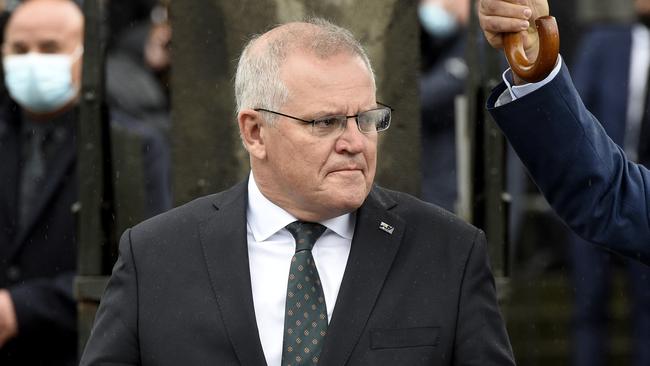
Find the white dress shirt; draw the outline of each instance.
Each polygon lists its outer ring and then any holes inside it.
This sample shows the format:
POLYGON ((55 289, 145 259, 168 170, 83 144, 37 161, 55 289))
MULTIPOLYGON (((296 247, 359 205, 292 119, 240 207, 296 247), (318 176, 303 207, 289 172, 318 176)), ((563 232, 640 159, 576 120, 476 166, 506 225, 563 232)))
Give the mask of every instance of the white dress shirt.
POLYGON ((560 55, 558 55, 558 59, 554 68, 548 76, 540 82, 532 83, 528 83, 520 85, 511 85, 510 79, 506 76, 513 71, 509 68, 502 74, 502 78, 507 87, 507 89, 500 95, 495 103, 495 107, 499 107, 533 92, 542 87, 554 79, 561 69, 562 59, 560 55))
MULTIPOLYGON (((269 366, 280 366, 281 361, 284 327, 284 318, 288 279, 291 259, 295 252, 295 239, 284 226, 298 220, 289 213, 266 198, 259 189, 251 172, 248 184, 247 229, 248 250, 253 301, 257 325, 266 361, 269 366)), ((327 229, 317 241, 312 251, 322 285, 327 309, 328 323, 331 318, 349 255, 355 224, 355 214, 346 214, 321 222, 327 229)))

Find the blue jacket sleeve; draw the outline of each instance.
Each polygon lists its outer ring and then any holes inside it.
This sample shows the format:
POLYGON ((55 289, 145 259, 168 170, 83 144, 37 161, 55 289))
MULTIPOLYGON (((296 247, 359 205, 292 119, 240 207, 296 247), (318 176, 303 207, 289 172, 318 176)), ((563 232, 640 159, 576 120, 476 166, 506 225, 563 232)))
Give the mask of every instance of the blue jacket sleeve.
POLYGON ((562 64, 562 70, 550 83, 530 94, 499 107, 495 107, 496 100, 506 88, 503 83, 494 89, 488 100, 488 109, 527 168, 531 176, 553 208, 572 229, 587 240, 650 265, 650 170, 627 160, 623 152, 607 135, 599 123, 585 107, 573 85, 567 67, 562 64))

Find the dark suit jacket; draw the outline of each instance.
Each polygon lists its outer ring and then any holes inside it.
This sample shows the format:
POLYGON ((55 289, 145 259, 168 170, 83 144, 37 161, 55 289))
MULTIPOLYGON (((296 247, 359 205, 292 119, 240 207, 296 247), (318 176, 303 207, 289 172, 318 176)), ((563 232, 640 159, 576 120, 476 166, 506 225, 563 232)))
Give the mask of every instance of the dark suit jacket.
POLYGON ((0 257, 0 288, 8 288, 14 303, 20 334, 0 349, 0 365, 72 365, 75 359, 76 345, 76 303, 73 297, 72 286, 76 264, 75 225, 71 207, 77 197, 76 170, 75 131, 72 118, 58 135, 65 140, 47 163, 47 176, 33 214, 24 227, 20 228, 18 222, 20 172, 22 168, 20 133, 21 110, 13 103, 0 110, 0 158, 2 162, 2 172, 0 176, 0 257))
MULTIPOLYGON (((497 304, 493 278, 489 268, 484 234, 449 213, 405 194, 375 188, 357 213, 356 228, 346 269, 321 356, 319 365, 510 365, 514 363, 509 342, 497 304), (378 228, 382 221, 395 228, 392 235, 378 228)), ((124 234, 120 246, 120 256, 100 305, 93 330, 80 365, 264 365, 265 361, 255 320, 248 260, 246 221, 247 187, 245 181, 225 192, 201 198, 138 225, 124 234)))
POLYGON ((556 212, 575 231, 585 239, 650 265, 650 170, 627 160, 623 152, 607 135, 595 117, 586 109, 573 85, 567 67, 562 64, 562 69, 555 79, 540 89, 524 97, 499 107, 494 107, 497 98, 507 88, 503 82, 495 88, 488 100, 488 109, 529 171, 532 177, 556 212))
MULTIPOLYGON (((76 222, 72 207, 77 200, 76 137, 75 117, 71 117, 61 133, 55 134, 65 140, 46 163, 47 169, 45 180, 32 216, 25 227, 18 226, 19 190, 22 165, 20 130, 22 116, 20 108, 13 102, 0 107, 0 246, 0 288, 6 288, 10 291, 17 317, 19 334, 0 349, 0 366, 19 365, 40 366, 76 365, 78 356, 77 345, 76 303, 72 289, 76 265, 76 222)), ((135 131, 131 132, 142 138, 145 175, 155 188, 147 191, 148 214, 158 213, 170 206, 167 182, 169 165, 162 141, 151 139, 152 136, 135 131)), ((114 130, 125 122, 113 122, 114 130)))

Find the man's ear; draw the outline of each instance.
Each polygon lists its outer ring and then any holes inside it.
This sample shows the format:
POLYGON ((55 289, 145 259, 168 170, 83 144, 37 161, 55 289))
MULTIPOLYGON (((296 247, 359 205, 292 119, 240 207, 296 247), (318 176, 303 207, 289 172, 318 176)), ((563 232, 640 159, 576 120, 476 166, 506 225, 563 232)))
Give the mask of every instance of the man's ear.
POLYGON ((262 131, 266 126, 261 117, 260 113, 250 109, 244 109, 239 112, 237 117, 241 139, 245 147, 251 156, 260 159, 264 159, 266 156, 266 147, 264 141, 264 135, 262 131))

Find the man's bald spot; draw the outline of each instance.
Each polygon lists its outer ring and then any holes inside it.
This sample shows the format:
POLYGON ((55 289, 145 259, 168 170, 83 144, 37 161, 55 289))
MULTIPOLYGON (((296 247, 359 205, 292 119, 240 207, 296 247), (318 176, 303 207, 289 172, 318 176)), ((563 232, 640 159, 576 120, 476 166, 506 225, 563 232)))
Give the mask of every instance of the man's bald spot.
POLYGON ((348 48, 345 44, 333 38, 337 36, 332 34, 330 30, 325 27, 305 22, 291 22, 277 26, 261 35, 253 41, 251 50, 254 54, 259 55, 268 52, 275 54, 282 60, 290 52, 297 50, 306 51, 320 58, 328 58, 337 53, 344 52, 354 53, 352 49, 348 48))
POLYGON ((28 0, 20 4, 13 12, 10 17, 6 27, 5 40, 12 30, 31 20, 38 19, 60 19, 64 25, 62 29, 66 34, 66 36, 83 39, 84 23, 84 16, 79 6, 70 0, 28 0))
POLYGON ((251 52, 257 55, 261 52, 267 51, 269 46, 273 48, 272 52, 277 52, 282 54, 283 57, 290 47, 293 49, 298 48, 306 48, 304 44, 307 38, 305 35, 309 32, 323 32, 320 28, 312 24, 301 22, 289 22, 275 27, 256 38, 251 46, 251 52))
POLYGON ((277 41, 288 38, 307 38, 305 35, 309 32, 323 32, 318 26, 309 23, 301 22, 290 22, 288 23, 282 24, 275 27, 264 33, 258 37, 258 41, 265 42, 267 43, 277 41))

